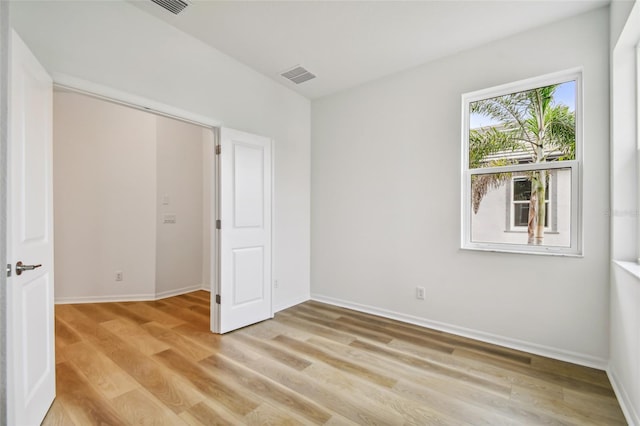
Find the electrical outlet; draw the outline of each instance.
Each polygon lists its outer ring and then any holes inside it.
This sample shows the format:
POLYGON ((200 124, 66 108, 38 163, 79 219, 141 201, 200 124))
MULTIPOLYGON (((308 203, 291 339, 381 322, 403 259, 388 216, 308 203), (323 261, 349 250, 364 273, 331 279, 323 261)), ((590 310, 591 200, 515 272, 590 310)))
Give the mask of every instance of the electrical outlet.
POLYGON ((420 300, 424 300, 425 298, 425 288, 423 287, 416 287, 416 298, 420 300))
POLYGON ((115 281, 123 281, 123 272, 121 271, 116 271, 115 274, 115 281))
POLYGON ((276 288, 277 290, 278 286, 278 280, 274 280, 274 288, 276 288))

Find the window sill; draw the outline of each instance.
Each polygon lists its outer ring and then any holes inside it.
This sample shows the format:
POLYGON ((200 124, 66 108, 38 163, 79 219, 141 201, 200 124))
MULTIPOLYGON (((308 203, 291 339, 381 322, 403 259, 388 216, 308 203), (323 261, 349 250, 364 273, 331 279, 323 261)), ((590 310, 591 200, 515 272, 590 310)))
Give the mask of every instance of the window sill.
POLYGON ((640 264, 630 261, 623 261, 613 260, 613 263, 638 279, 640 279, 640 264))
MULTIPOLYGON (((511 233, 524 234, 529 232, 526 230, 521 230, 514 229, 510 230, 506 230, 503 232, 507 233, 511 233)), ((561 232, 555 231, 549 231, 545 230, 544 234, 547 235, 559 235, 560 233, 561 232)))
POLYGON ((488 246, 486 247, 461 247, 460 250, 467 251, 479 251, 488 252, 505 253, 516 254, 546 256, 562 257, 577 258, 583 258, 584 254, 578 253, 563 252, 548 250, 539 250, 541 251, 521 249, 523 250, 515 249, 502 248, 494 246, 488 246))

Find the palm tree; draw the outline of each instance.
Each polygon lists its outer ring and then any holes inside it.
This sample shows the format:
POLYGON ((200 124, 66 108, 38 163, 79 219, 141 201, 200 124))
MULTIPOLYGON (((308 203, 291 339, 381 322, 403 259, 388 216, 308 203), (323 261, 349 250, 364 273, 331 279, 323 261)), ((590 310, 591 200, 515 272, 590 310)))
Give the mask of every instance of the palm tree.
MULTIPOLYGON (((531 90, 497 97, 471 103, 469 112, 485 116, 501 124, 488 128, 474 129, 469 132, 469 168, 504 166, 524 161, 509 158, 504 154, 513 153, 526 154, 526 162, 535 164, 566 159, 575 159, 575 114, 565 105, 556 105, 553 98, 558 85, 552 85, 531 90)), ((544 236, 545 210, 545 194, 548 177, 548 170, 535 170, 527 173, 531 183, 531 195, 529 205, 528 244, 542 244, 544 236)), ((511 177, 510 173, 473 175, 472 188, 474 214, 477 213, 482 198, 491 187, 498 187, 511 177)))

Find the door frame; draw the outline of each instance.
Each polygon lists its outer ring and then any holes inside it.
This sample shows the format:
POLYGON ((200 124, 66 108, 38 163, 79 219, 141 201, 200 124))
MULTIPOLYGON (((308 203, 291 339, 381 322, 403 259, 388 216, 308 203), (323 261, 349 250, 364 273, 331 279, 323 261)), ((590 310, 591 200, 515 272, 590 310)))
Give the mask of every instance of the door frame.
MULTIPOLYGON (((0 275, 0 370, 6 372, 7 348, 6 340, 7 332, 6 316, 7 296, 7 279, 5 270, 7 263, 7 225, 8 208, 6 196, 7 192, 7 182, 8 176, 7 172, 8 126, 8 107, 9 69, 9 43, 10 33, 9 16, 10 10, 8 2, 0 1, 0 264, 2 268, 0 275)), ((7 374, 0 374, 0 424, 7 420, 7 374)))

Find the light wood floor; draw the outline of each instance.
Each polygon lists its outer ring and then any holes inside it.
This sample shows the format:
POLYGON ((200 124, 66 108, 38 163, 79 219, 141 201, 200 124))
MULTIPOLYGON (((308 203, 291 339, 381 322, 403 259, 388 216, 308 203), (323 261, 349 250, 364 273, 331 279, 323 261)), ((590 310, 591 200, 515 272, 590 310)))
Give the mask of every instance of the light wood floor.
POLYGON ((201 291, 155 302, 56 305, 57 398, 43 424, 48 425, 144 425, 290 424, 471 425, 536 424, 607 425, 626 424, 605 372, 511 350, 443 333, 315 302, 307 302, 277 314, 274 319, 222 336, 209 333, 209 293, 201 291))

